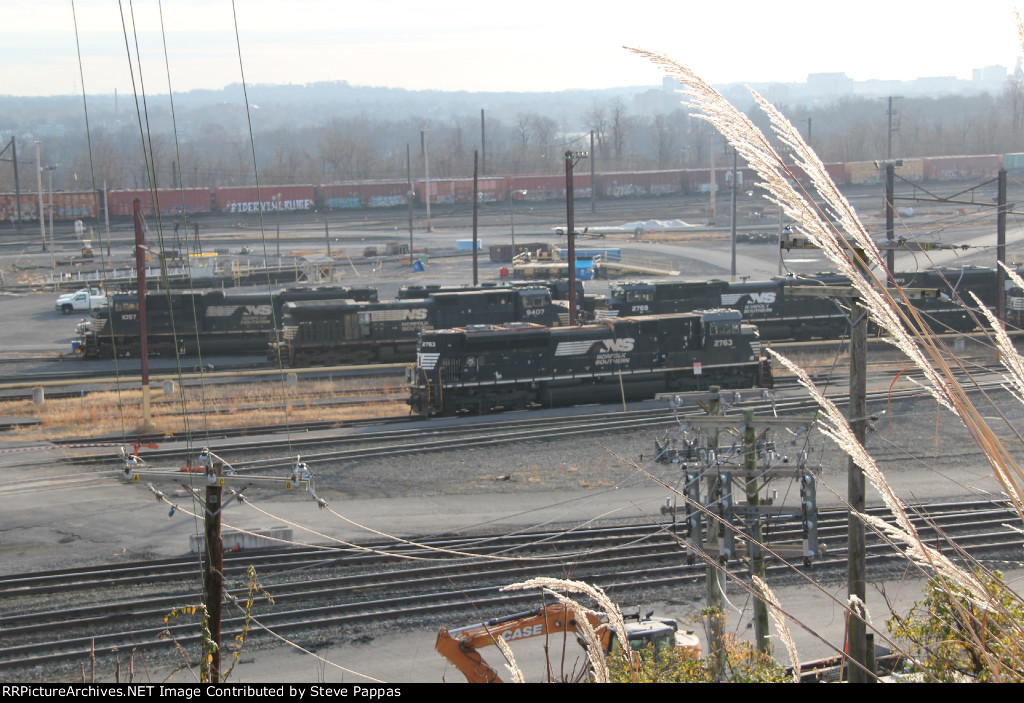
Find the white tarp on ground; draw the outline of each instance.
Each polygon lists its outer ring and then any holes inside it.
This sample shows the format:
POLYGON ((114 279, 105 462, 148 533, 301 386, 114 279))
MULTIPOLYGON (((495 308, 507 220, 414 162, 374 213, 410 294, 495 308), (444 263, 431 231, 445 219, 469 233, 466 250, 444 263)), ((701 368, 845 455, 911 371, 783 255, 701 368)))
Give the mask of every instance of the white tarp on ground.
POLYGON ((645 231, 654 231, 680 229, 695 227, 696 226, 685 222, 686 221, 675 219, 677 220, 650 220, 627 223, 622 226, 626 231, 635 231, 637 228, 645 231))
MULTIPOLYGON (((617 226, 593 226, 577 227, 576 231, 582 234, 606 234, 668 231, 692 228, 697 226, 678 219, 676 220, 652 220, 628 222, 617 226)), ((564 234, 566 226, 552 228, 559 234, 564 234)))

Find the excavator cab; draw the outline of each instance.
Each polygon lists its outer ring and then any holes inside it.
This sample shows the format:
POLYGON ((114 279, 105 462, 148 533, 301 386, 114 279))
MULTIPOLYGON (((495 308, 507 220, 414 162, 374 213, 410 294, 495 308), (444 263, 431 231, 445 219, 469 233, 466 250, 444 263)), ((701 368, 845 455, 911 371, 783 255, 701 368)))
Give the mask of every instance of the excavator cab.
MULTIPOLYGON (((677 623, 674 619, 664 618, 654 618, 650 616, 641 619, 637 615, 637 622, 626 622, 626 630, 630 647, 635 651, 649 649, 655 653, 668 649, 676 648, 693 652, 695 657, 699 657, 700 649, 699 641, 692 631, 680 631, 677 623)), ((621 650, 621 645, 618 639, 618 633, 614 633, 610 647, 610 653, 616 654, 621 650)))

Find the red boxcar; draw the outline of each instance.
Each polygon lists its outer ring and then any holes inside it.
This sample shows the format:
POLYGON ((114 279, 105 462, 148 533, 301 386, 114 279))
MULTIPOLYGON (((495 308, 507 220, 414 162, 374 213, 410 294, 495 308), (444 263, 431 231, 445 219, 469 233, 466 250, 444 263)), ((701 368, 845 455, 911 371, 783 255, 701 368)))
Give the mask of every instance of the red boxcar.
POLYGON ((924 159, 924 179, 930 181, 953 181, 982 179, 995 177, 1002 164, 1002 155, 984 155, 982 156, 953 156, 931 157, 924 159))
MULTIPOLYGON (((64 220, 96 218, 99 212, 100 200, 97 193, 90 191, 80 191, 76 192, 59 192, 53 193, 54 218, 64 220)), ((49 205, 50 199, 44 192, 44 201, 49 205)))
POLYGON ((211 213, 211 191, 206 188, 186 188, 184 189, 158 189, 155 194, 157 206, 154 208, 154 193, 149 190, 107 190, 107 206, 112 217, 131 217, 133 213, 133 201, 139 198, 143 215, 151 218, 158 209, 162 216, 172 217, 183 214, 211 213))
POLYGON ((249 214, 278 211, 307 211, 315 209, 315 189, 313 185, 269 185, 258 188, 254 186, 230 187, 220 187, 215 189, 214 196, 215 207, 218 212, 232 214, 249 214))
POLYGON ((409 184, 404 181, 380 182, 345 182, 321 185, 316 188, 316 202, 319 207, 334 209, 370 208, 406 206, 409 184))
MULTIPOLYGON (((699 193, 708 193, 710 189, 710 172, 708 168, 701 169, 688 169, 679 173, 680 179, 680 192, 699 193)), ((719 194, 726 192, 731 188, 732 180, 732 167, 716 166, 716 181, 719 194)), ((738 168, 740 187, 746 189, 753 188, 759 180, 755 172, 749 168, 738 168)))
MULTIPOLYGON (((565 200, 566 186, 566 179, 564 174, 550 174, 552 175, 514 176, 509 176, 507 180, 507 186, 512 198, 516 200, 536 201, 557 200, 565 200)), ((586 193, 587 198, 590 193, 590 177, 589 172, 585 174, 574 172, 574 190, 578 193, 582 188, 586 193)))
POLYGON ((653 171, 632 173, 622 172, 597 174, 597 182, 599 193, 602 197, 642 197, 682 193, 683 187, 683 176, 681 171, 676 170, 671 171, 653 171))
MULTIPOLYGON (((0 221, 17 221, 20 201, 20 213, 21 221, 37 221, 39 212, 38 207, 38 194, 22 192, 19 197, 17 193, 0 193, 0 221)), ((44 206, 47 201, 44 194, 44 206)))
POLYGON ((846 169, 844 163, 830 163, 825 165, 826 171, 836 185, 846 185, 846 169))
MULTIPOLYGON (((76 191, 70 192, 58 191, 52 193, 53 213, 54 220, 92 219, 96 217, 99 210, 97 194, 90 191, 76 191)), ((18 217, 18 201, 20 200, 21 221, 38 221, 38 193, 21 192, 20 197, 14 193, 0 193, 0 221, 15 221, 18 217)), ((43 192, 44 217, 48 217, 48 210, 51 200, 51 193, 43 192)))
POLYGON ((419 203, 426 204, 428 196, 430 204, 450 204, 455 202, 454 183, 453 179, 444 178, 446 179, 431 179, 429 183, 429 190, 425 180, 417 180, 415 183, 416 198, 419 203))
MULTIPOLYGON (((497 202, 504 201, 506 197, 506 179, 502 177, 483 177, 477 179, 477 191, 481 202, 497 202)), ((467 179, 453 179, 453 186, 454 200, 458 203, 473 203, 473 178, 467 179)))

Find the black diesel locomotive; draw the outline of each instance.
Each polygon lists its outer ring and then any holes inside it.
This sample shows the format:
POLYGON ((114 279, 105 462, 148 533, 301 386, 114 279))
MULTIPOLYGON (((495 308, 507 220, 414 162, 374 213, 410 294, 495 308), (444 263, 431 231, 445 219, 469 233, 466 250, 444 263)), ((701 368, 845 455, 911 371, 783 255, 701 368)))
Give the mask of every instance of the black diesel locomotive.
MULTIPOLYGON (((777 277, 766 281, 734 283, 721 280, 700 281, 624 282, 612 284, 607 303, 608 315, 641 315, 671 313, 718 307, 739 310, 745 322, 756 324, 765 341, 839 338, 847 333, 848 323, 845 311, 835 299, 797 294, 793 289, 826 286, 849 287, 849 278, 836 274, 817 274, 789 277, 777 277)), ((997 277, 994 269, 981 267, 965 267, 894 274, 901 287, 938 290, 942 297, 911 301, 936 332, 974 330, 975 321, 961 300, 972 305, 968 292, 974 292, 990 309, 996 305, 997 277)), ((1008 319, 1012 324, 1020 314, 1016 286, 1009 286, 1008 319)))
POLYGON ((415 359, 417 334, 424 330, 483 324, 526 321, 548 326, 558 326, 568 322, 568 307, 552 300, 549 290, 541 287, 525 288, 497 287, 455 292, 431 292, 428 296, 370 304, 358 304, 344 300, 290 302, 283 306, 281 339, 272 343, 268 355, 271 360, 280 359, 284 365, 350 364, 411 361, 415 359))
MULTIPOLYGON (((149 354, 153 356, 179 355, 264 354, 271 336, 280 320, 281 309, 287 302, 296 300, 344 298, 372 302, 377 301, 377 290, 371 287, 350 287, 322 286, 318 287, 285 289, 274 292, 228 293, 220 290, 150 292, 146 294, 146 317, 149 354)), ((138 357, 141 352, 138 296, 133 293, 112 294, 108 309, 77 326, 80 354, 89 358, 138 357)))
MULTIPOLYGON (((421 329, 462 327, 473 324, 524 321, 553 326, 568 323, 567 282, 536 282, 527 284, 468 287, 412 286, 399 292, 400 301, 379 304, 376 289, 333 286, 285 289, 274 293, 233 293, 221 291, 147 293, 147 320, 150 354, 268 354, 273 360, 279 353, 286 364, 336 364, 413 359, 416 335, 421 329), (330 301, 305 304, 307 300, 330 301)), ((793 287, 848 286, 848 279, 832 273, 753 282, 699 281, 620 282, 612 284, 608 298, 583 294, 581 282, 576 290, 582 319, 675 313, 726 307, 740 312, 745 322, 758 325, 763 341, 840 337, 847 333, 847 320, 840 300, 796 295, 793 287)), ((937 289, 946 294, 940 299, 912 301, 937 332, 971 330, 976 323, 960 299, 970 301, 967 291, 975 292, 988 307, 995 308, 997 275, 992 268, 966 267, 895 274, 903 287, 937 289)), ((79 351, 87 358, 136 357, 141 352, 136 295, 114 294, 109 309, 78 326, 79 351)), ((1024 291, 1007 284, 1007 322, 1014 326, 1024 325, 1024 291)))
POLYGON ((713 310, 700 312, 605 320, 595 324, 576 327, 549 328, 529 323, 512 323, 499 326, 485 325, 423 332, 419 337, 416 364, 407 371, 410 396, 407 401, 415 413, 425 417, 470 412, 478 413, 521 408, 649 398, 659 392, 697 390, 716 385, 732 389, 771 385, 770 367, 762 360, 759 335, 755 326, 742 324, 738 311, 713 310))

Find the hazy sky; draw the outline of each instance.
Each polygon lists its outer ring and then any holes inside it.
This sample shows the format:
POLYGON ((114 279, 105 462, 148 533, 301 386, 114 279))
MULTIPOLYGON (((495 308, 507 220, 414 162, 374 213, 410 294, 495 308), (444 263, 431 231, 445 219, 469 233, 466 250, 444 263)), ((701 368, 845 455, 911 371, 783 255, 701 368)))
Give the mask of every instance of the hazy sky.
MULTIPOLYGON (((1011 0, 984 0, 972 3, 937 0, 862 0, 846 4, 792 0, 598 2, 515 0, 508 2, 401 0, 235 0, 242 63, 247 83, 303 83, 327 80, 412 89, 515 91, 650 85, 660 83, 659 70, 620 48, 625 44, 663 52, 713 82, 804 81, 808 73, 840 71, 857 80, 950 76, 971 78, 971 69, 1000 64, 1012 69, 1021 49, 1011 0)), ((168 92, 168 66, 172 89, 218 88, 241 79, 231 0, 124 0, 55 0, 0 0, 0 95, 72 94, 81 92, 74 23, 76 16, 85 84, 88 94, 132 91, 121 13, 128 28, 134 65, 136 35, 142 57, 142 75, 147 93, 168 92)))

